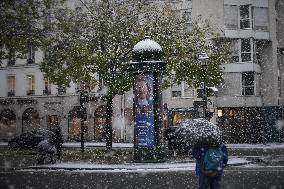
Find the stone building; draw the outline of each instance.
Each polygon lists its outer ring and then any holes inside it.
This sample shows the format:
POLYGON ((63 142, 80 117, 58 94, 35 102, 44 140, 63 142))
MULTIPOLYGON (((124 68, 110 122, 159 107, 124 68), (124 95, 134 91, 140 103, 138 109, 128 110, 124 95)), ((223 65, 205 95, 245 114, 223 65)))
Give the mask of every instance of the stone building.
MULTIPOLYGON (((283 38, 284 34, 284 3, 280 0, 176 0, 171 2, 180 13, 188 17, 190 26, 190 19, 198 16, 209 19, 214 27, 224 39, 230 41, 234 50, 232 57, 232 62, 221 66, 224 73, 224 83, 219 86, 210 86, 218 89, 217 95, 209 98, 208 108, 214 115, 211 120, 219 125, 222 129, 228 142, 264 142, 275 141, 278 137, 283 138, 283 133, 276 131, 283 126, 284 82, 283 78, 284 44, 283 38)), ((70 88, 61 88, 50 83, 45 75, 40 70, 40 63, 44 54, 31 48, 26 59, 10 59, 5 61, 0 70, 0 140, 7 140, 26 131, 38 128, 50 129, 55 124, 60 124, 66 141, 80 141, 81 123, 78 113, 79 107, 79 91, 80 85, 71 82, 70 88)), ((165 114, 165 127, 176 124, 183 118, 193 117, 194 105, 196 101, 202 101, 197 95, 197 90, 185 83, 166 89, 163 93, 163 99, 165 114)), ((113 121, 114 142, 125 141, 129 142, 133 141, 133 115, 132 111, 133 99, 132 90, 123 95, 114 97, 113 121)), ((104 91, 97 88, 90 92, 90 101, 87 106, 87 124, 86 140, 91 141, 105 141, 105 102, 103 98, 104 91)))

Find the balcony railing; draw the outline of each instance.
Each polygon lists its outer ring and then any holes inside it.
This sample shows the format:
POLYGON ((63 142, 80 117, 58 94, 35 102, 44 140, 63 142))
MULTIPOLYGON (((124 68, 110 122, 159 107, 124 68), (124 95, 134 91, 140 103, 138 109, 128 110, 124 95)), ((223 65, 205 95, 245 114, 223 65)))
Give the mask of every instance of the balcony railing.
POLYGON ((15 95, 15 91, 9 91, 8 93, 8 97, 16 96, 15 95))
POLYGON ((45 89, 44 91, 43 89, 43 94, 46 95, 50 95, 51 94, 51 90, 49 89, 45 89))
POLYGON ((28 60, 27 58, 27 64, 33 64, 35 62, 34 59, 29 58, 28 60))
POLYGON ((59 87, 58 90, 58 94, 61 95, 66 94, 66 88, 64 87, 59 87))
POLYGON ((35 90, 28 90, 27 92, 27 96, 30 96, 35 94, 35 90))
POLYGON ((16 61, 12 59, 10 60, 8 60, 8 66, 14 66, 16 61))

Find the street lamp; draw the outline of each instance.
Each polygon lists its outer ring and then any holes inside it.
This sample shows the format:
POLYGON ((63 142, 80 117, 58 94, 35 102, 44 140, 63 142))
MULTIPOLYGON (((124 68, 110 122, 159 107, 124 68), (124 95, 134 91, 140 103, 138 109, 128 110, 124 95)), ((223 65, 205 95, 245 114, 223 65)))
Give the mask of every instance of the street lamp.
POLYGON ((86 126, 85 126, 87 118, 87 113, 85 105, 88 101, 88 91, 85 90, 85 88, 81 88, 80 93, 79 99, 80 105, 80 112, 79 116, 80 114, 81 124, 81 152, 84 152, 84 148, 85 136, 84 138, 85 134, 86 126))
POLYGON ((204 103, 203 110, 203 116, 206 120, 206 113, 207 105, 207 101, 206 84, 206 71, 207 73, 208 60, 209 58, 206 52, 201 52, 203 53, 199 54, 198 59, 203 71, 203 99, 204 103))

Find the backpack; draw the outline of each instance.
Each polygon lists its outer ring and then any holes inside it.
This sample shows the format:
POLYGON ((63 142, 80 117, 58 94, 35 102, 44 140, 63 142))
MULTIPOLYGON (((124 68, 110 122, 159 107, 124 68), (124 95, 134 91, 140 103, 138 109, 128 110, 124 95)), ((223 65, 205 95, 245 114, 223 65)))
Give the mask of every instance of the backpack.
POLYGON ((224 154, 221 148, 222 147, 210 147, 206 152, 204 158, 203 166, 204 170, 204 174, 210 177, 214 177, 218 175, 222 169, 223 163, 224 154))

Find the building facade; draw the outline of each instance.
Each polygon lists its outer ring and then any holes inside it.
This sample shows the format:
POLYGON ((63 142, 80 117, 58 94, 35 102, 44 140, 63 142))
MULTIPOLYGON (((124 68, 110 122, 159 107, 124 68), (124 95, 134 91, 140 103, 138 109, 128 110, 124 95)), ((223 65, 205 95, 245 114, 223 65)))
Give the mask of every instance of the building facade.
POLYGON ((216 0, 210 1, 202 0, 193 2, 192 16, 200 15, 204 18, 208 18, 220 33, 222 37, 231 43, 233 51, 231 63, 222 65, 224 83, 218 87, 219 90, 216 99, 216 106, 218 113, 217 123, 222 128, 225 138, 228 142, 244 143, 256 143, 274 141, 282 141, 283 133, 281 133, 283 123, 283 106, 281 89, 283 90, 282 84, 283 78, 283 55, 281 51, 283 38, 283 14, 283 4, 281 1, 267 0, 216 0), (207 8, 209 7, 217 7, 217 9, 207 8))
MULTIPOLYGON (((209 19, 215 30, 219 32, 223 38, 232 44, 233 51, 231 63, 222 65, 224 81, 222 85, 218 86, 218 95, 209 97, 208 108, 214 116, 210 119, 221 127, 226 141, 239 143, 247 142, 251 143, 256 142, 282 141, 283 135, 282 130, 284 95, 284 69, 283 65, 284 57, 284 19, 284 3, 280 0, 176 0, 171 1, 179 13, 189 18, 189 26, 191 18, 200 17, 209 19)), ((80 85, 71 82, 70 88, 63 88, 50 84, 47 77, 40 70, 40 64, 43 56, 42 52, 31 49, 25 59, 16 59, 12 57, 4 62, 0 70, 0 140, 7 140, 26 131, 38 128, 51 129, 53 125, 57 124, 61 125, 65 141, 80 141, 81 121, 79 115, 80 99, 79 94, 80 85)), ((164 115, 164 127, 175 125, 182 119, 193 117, 194 103, 203 100, 197 96, 197 90, 188 84, 182 83, 163 91, 164 115), (170 117, 168 112, 178 112, 170 117)), ((134 137, 133 131, 134 127, 133 111, 133 93, 129 91, 123 95, 117 96, 113 99, 113 142, 123 141, 132 142, 134 137)), ((90 92, 90 101, 87 106, 86 141, 105 141, 106 108, 102 90, 96 88, 90 92)))

